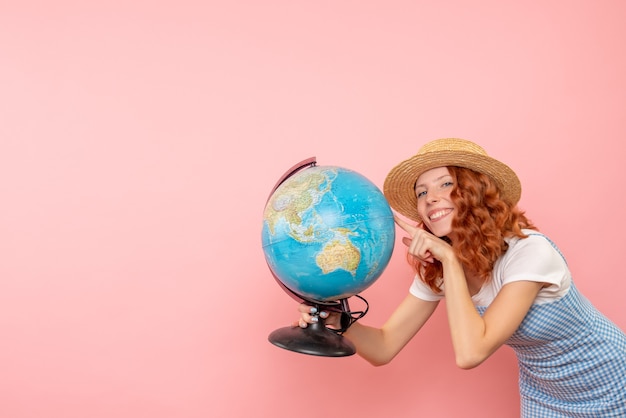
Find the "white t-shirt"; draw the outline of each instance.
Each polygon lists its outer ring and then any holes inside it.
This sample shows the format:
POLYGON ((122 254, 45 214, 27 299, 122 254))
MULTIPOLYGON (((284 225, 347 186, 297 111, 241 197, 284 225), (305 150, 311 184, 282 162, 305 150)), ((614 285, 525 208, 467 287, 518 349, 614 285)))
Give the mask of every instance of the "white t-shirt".
MULTIPOLYGON (((534 303, 541 304, 557 300, 566 294, 571 284, 571 274, 564 259, 558 250, 549 239, 536 231, 528 230, 522 231, 530 237, 523 239, 515 238, 507 238, 506 242, 510 245, 508 249, 495 263, 491 280, 485 283, 477 294, 471 297, 475 306, 489 306, 503 286, 509 283, 521 280, 547 283, 551 284, 541 289, 534 303)), ((410 288, 410 293, 418 298, 428 301, 437 301, 443 299, 445 295, 445 289, 440 293, 434 293, 417 275, 410 288)))

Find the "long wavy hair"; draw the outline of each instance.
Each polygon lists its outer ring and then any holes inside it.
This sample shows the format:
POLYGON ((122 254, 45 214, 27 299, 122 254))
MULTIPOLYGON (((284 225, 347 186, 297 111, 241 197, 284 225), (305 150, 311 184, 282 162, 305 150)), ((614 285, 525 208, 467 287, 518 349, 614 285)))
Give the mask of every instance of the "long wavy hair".
MULTIPOLYGON (((456 255, 466 271, 477 275, 484 283, 490 279, 495 262, 508 248, 505 237, 527 238, 522 229, 538 230, 519 208, 501 199, 500 192, 495 183, 489 176, 461 167, 449 166, 448 169, 454 181, 454 187, 450 196, 457 209, 452 224, 455 239, 452 241, 444 237, 452 246, 456 255)), ((408 254, 408 261, 422 280, 435 292, 441 292, 443 269, 439 261, 423 266, 414 255, 408 254)))

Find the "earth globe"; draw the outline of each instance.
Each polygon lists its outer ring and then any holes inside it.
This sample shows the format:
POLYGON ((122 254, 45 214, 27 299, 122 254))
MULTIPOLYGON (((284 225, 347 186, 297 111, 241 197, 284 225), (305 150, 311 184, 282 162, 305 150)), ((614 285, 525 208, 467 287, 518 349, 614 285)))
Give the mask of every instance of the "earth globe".
POLYGON ((395 241, 395 228, 392 210, 380 189, 363 175, 347 168, 335 166, 318 166, 314 157, 296 164, 281 177, 269 195, 263 214, 262 247, 270 271, 282 289, 295 299, 316 307, 318 321, 304 328, 294 326, 277 329, 269 335, 269 341, 279 347, 300 353, 332 357, 347 356, 356 353, 355 346, 341 335, 353 322, 365 315, 367 309, 351 312, 348 299, 355 296, 367 305, 367 301, 359 294, 375 282, 387 266, 391 257, 395 241), (324 310, 338 312, 341 316, 341 330, 328 329, 318 313, 324 310))

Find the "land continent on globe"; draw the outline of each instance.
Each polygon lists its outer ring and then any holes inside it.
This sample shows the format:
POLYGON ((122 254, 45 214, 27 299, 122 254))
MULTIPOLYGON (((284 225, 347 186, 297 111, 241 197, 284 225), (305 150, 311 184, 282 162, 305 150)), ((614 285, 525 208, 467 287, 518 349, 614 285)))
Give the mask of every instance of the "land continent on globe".
POLYGON ((392 254, 395 237, 393 214, 383 194, 371 181, 355 171, 335 166, 314 166, 305 169, 286 179, 271 195, 265 207, 262 234, 262 242, 266 261, 277 279, 287 288, 302 298, 312 301, 334 301, 355 295, 367 288, 378 278, 386 267, 392 254))

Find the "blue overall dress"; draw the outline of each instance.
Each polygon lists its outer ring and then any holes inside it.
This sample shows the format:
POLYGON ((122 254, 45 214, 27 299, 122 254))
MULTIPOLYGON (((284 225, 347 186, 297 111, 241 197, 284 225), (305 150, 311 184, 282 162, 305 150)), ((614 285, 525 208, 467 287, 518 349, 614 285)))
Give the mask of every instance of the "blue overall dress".
MULTIPOLYGON (((596 309, 576 288, 572 282, 568 293, 560 299, 552 302, 533 305, 518 328, 505 344, 513 348, 517 356, 519 368, 519 381, 521 404, 521 414, 523 418, 575 417, 596 418, 615 417, 626 418, 626 334, 596 309)), ((482 316, 487 307, 481 306, 476 308, 482 316)))

